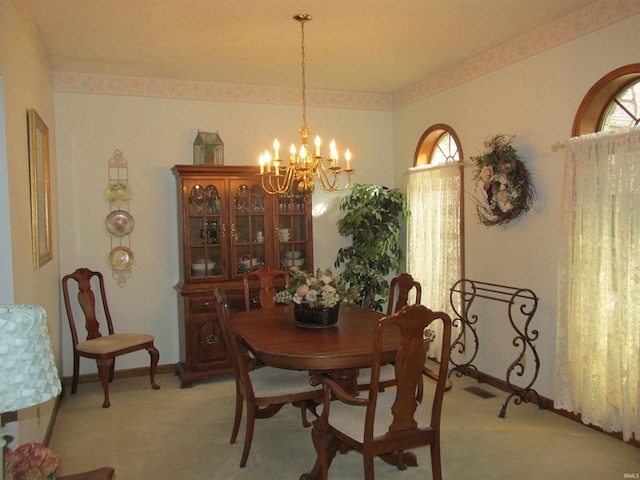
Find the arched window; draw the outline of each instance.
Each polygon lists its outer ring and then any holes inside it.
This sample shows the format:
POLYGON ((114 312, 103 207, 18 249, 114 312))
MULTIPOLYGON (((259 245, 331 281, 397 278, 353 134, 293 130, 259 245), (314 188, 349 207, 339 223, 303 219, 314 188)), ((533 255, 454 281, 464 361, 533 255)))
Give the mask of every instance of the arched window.
POLYGON ((584 98, 575 117, 572 132, 573 137, 610 129, 638 125, 640 90, 640 64, 632 64, 617 69, 602 77, 589 91, 584 98))
POLYGON ((455 132, 449 126, 442 124, 437 124, 426 130, 418 143, 413 165, 416 166, 429 164, 434 165, 455 161, 460 161, 462 155, 459 141, 455 132))
MULTIPOLYGON (((439 123, 427 129, 419 140, 414 157, 414 167, 409 170, 407 191, 409 207, 412 213, 408 220, 407 243, 407 271, 422 284, 422 302, 432 309, 446 311, 454 315, 448 302, 450 287, 464 276, 463 179, 462 153, 457 136, 451 127, 439 123)), ((432 357, 440 358, 440 352, 432 345, 428 353, 432 357)))

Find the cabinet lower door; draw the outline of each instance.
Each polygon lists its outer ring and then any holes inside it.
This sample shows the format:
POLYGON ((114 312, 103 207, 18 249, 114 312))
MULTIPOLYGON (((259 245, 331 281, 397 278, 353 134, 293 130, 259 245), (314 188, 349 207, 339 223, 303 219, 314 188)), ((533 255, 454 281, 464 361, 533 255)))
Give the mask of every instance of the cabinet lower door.
POLYGON ((186 360, 179 365, 178 372, 181 379, 182 387, 191 387, 194 381, 205 379, 217 374, 232 372, 232 366, 226 348, 222 331, 215 314, 210 313, 190 314, 186 334, 186 341, 189 346, 186 360))
POLYGON ((191 339, 195 344, 193 349, 194 355, 193 361, 197 366, 197 368, 210 368, 208 364, 228 361, 222 332, 215 315, 207 314, 201 314, 197 315, 193 315, 191 321, 191 339))

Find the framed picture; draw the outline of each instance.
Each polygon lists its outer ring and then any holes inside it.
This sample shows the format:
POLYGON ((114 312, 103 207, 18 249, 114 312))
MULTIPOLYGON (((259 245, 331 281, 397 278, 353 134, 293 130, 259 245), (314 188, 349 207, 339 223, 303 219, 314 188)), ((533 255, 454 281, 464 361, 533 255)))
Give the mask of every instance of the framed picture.
POLYGON ((51 236, 51 205, 50 182, 49 137, 48 128, 35 109, 28 109, 29 158, 31 201, 32 247, 34 268, 38 269, 53 258, 51 236))

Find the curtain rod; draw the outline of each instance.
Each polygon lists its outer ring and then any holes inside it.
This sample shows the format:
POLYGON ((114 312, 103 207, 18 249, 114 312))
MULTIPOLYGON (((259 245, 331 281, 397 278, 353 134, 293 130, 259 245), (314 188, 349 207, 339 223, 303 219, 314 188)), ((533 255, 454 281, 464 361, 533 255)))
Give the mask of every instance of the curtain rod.
POLYGON ((582 139, 607 138, 613 138, 627 135, 640 133, 640 125, 636 125, 629 127, 623 127, 609 130, 605 130, 581 135, 570 139, 564 142, 558 141, 550 147, 552 151, 556 152, 566 146, 570 140, 581 138, 582 139))

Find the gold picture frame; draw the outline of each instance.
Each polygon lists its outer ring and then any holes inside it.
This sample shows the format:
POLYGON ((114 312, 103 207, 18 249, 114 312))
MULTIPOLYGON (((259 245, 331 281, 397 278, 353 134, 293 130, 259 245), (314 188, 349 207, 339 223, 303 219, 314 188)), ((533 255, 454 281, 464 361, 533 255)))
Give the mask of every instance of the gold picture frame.
POLYGON ((48 127, 38 114, 35 109, 28 109, 29 164, 31 197, 32 250, 33 262, 34 269, 40 268, 53 258, 51 235, 51 204, 50 181, 49 136, 48 127))

